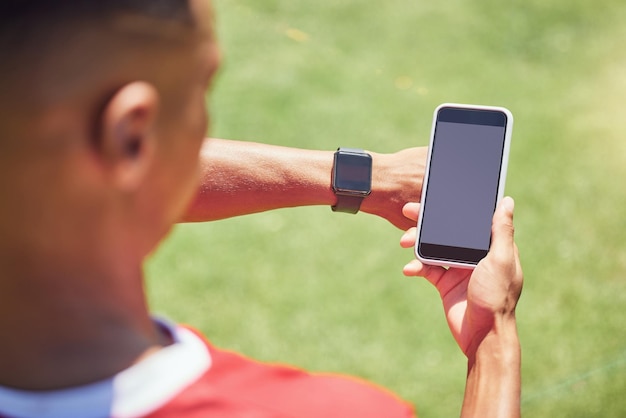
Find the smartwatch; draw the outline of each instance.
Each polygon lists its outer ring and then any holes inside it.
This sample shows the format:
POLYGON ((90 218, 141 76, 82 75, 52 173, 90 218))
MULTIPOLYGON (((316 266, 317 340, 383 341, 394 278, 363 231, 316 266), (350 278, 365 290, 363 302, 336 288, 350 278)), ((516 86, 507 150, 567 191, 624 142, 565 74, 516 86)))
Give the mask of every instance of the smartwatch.
POLYGON ((332 189, 337 198, 336 204, 332 208, 333 211, 356 214, 359 211, 362 200, 371 193, 372 165, 372 156, 361 149, 347 148, 340 147, 334 154, 334 161, 331 181, 332 185, 332 189))

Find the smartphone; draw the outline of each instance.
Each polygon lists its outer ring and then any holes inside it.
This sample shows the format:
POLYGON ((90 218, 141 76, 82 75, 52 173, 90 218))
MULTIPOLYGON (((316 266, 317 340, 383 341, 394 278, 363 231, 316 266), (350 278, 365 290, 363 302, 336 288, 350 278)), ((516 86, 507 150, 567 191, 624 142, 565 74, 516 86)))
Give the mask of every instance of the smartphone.
POLYGON ((439 105, 434 113, 427 163, 422 191, 420 213, 417 226, 416 256, 422 263, 449 267, 474 268, 487 254, 490 248, 492 219, 497 203, 503 197, 513 121, 512 113, 506 108, 474 105, 450 104, 439 105))

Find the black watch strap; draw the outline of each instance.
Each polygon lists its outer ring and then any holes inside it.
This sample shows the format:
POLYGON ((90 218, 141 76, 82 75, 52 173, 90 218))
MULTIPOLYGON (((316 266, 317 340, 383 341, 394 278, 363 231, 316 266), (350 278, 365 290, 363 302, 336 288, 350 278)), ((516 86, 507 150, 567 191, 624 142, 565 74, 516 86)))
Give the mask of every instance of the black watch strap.
POLYGON ((360 206, 365 196, 354 196, 342 195, 336 194, 337 200, 335 205, 330 208, 335 212, 341 212, 355 214, 360 210, 360 206))

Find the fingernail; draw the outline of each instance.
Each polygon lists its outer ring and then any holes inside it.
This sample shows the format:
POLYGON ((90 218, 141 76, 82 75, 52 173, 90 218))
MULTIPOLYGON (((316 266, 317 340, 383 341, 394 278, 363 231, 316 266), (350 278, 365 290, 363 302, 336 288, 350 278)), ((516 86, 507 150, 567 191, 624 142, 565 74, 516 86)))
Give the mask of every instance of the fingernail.
POLYGON ((502 205, 504 209, 511 213, 515 212, 514 211, 515 202, 514 202, 513 198, 507 196, 503 198, 502 205))
POLYGON ((411 267, 412 267, 410 263, 409 263, 405 265, 402 270, 403 274, 408 277, 411 277, 411 267))

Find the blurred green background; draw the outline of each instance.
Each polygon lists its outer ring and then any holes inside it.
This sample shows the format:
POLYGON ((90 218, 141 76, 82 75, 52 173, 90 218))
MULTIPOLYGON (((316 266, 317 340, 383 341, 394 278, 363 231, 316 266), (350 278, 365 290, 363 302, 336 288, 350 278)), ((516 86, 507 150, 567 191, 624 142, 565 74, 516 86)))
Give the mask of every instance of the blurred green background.
MULTIPOLYGON (((415 145, 427 145, 433 109, 444 101, 508 106, 515 117, 507 193, 516 198, 516 234, 525 273, 525 289, 517 312, 523 348, 523 414, 535 417, 626 417, 626 187, 626 3, 622 0, 474 0, 408 1, 215 0, 217 27, 225 61, 211 97, 214 136, 307 148, 331 150, 342 144, 386 153, 415 145)), ((326 206, 283 210, 211 223, 179 226, 151 260, 147 269, 150 300, 155 311, 198 327, 217 344, 264 360, 291 363, 314 370, 348 373, 373 380, 415 404, 421 417, 446 417, 459 415, 467 364, 449 334, 436 291, 424 279, 402 277, 401 268, 413 255, 397 245, 401 232, 383 220, 364 214, 353 216, 333 213, 326 206)))

